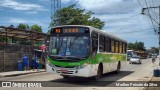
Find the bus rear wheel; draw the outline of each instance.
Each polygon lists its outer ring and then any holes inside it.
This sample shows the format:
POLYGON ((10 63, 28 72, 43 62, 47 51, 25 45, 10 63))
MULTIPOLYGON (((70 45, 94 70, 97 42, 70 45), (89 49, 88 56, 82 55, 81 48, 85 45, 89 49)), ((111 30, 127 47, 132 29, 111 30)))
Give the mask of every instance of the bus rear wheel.
POLYGON ((121 68, 120 61, 117 66, 117 71, 116 69, 115 73, 119 73, 120 71, 120 66, 121 68))

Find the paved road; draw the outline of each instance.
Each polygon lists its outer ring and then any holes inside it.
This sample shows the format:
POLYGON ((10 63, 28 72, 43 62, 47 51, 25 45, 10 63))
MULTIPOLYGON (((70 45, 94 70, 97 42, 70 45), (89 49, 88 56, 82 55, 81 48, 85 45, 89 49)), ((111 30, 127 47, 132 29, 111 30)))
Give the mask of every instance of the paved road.
POLYGON ((151 59, 143 59, 142 62, 142 64, 129 64, 128 62, 126 66, 122 68, 121 72, 119 74, 111 73, 110 73, 103 75, 103 77, 97 81, 90 80, 92 79, 90 78, 78 78, 64 79, 60 76, 58 75, 47 73, 46 72, 33 74, 27 75, 18 76, 12 77, 0 78, 0 81, 47 81, 51 82, 48 84, 52 84, 54 86, 65 87, 69 86, 74 87, 72 86, 76 87, 79 86, 77 87, 90 86, 101 87, 106 86, 112 83, 113 82, 125 77, 130 74, 134 73, 134 71, 136 71, 138 69, 142 68, 150 63, 151 63, 151 59), (104 84, 104 81, 111 81, 107 83, 105 82, 104 84))

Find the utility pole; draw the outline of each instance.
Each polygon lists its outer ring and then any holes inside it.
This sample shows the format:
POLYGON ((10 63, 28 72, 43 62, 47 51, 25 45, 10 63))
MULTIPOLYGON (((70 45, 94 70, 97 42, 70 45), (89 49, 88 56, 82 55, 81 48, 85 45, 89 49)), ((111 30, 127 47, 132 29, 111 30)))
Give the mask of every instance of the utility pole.
POLYGON ((158 56, 159 60, 159 67, 160 65, 160 6, 158 7, 159 9, 159 23, 158 27, 159 31, 158 29, 159 42, 159 58, 158 56))
POLYGON ((148 10, 148 14, 149 13, 149 9, 156 8, 158 8, 159 10, 159 18, 158 23, 155 21, 157 20, 155 20, 149 15, 146 16, 148 16, 152 19, 158 24, 158 30, 159 42, 158 41, 159 45, 159 58, 158 56, 159 60, 159 65, 160 67, 160 6, 156 6, 158 7, 152 7, 142 8, 142 13, 140 14, 146 15, 144 12, 146 10, 148 10))

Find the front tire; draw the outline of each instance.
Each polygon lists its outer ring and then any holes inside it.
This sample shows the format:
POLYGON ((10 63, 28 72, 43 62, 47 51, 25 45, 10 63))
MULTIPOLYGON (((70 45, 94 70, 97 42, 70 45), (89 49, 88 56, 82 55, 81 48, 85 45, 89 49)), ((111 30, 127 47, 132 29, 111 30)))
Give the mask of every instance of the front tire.
POLYGON ((98 67, 97 75, 93 77, 94 80, 98 80, 101 76, 102 78, 102 66, 100 64, 98 67))

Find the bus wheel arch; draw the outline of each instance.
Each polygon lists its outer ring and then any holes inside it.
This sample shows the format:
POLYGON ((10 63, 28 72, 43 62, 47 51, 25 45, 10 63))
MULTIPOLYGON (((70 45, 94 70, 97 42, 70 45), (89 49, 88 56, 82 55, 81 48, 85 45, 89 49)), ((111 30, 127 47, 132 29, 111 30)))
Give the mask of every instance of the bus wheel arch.
POLYGON ((103 72, 103 65, 101 61, 98 65, 97 73, 96 76, 92 77, 95 79, 93 80, 97 80, 102 76, 103 72))
POLYGON ((104 63, 100 62, 98 68, 99 66, 101 70, 101 74, 103 74, 103 64, 104 63))

